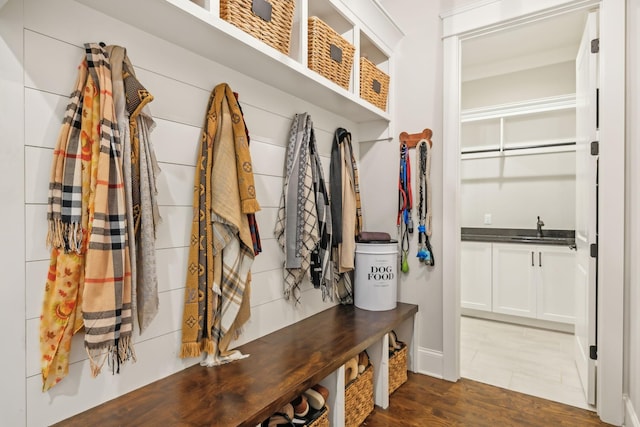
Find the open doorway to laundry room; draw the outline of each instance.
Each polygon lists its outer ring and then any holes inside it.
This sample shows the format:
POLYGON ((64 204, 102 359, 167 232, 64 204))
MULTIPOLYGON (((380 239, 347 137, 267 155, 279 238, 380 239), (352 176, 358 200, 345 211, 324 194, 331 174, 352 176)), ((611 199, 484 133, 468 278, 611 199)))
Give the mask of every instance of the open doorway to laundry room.
POLYGON ((460 120, 460 216, 461 234, 460 255, 460 373, 463 377, 591 410, 575 360, 576 302, 575 298, 576 268, 576 179, 576 61, 590 10, 580 9, 462 39, 461 46, 460 120))

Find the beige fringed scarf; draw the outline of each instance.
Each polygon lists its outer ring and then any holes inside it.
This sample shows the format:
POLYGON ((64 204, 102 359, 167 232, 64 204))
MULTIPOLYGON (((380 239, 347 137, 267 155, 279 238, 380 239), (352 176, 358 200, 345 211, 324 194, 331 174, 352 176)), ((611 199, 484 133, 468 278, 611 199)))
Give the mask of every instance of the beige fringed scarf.
POLYGON ((132 329, 131 296, 131 275, 127 236, 126 206, 123 180, 120 137, 113 104, 111 74, 106 51, 101 45, 91 44, 86 48, 90 74, 95 81, 100 94, 99 114, 99 139, 93 142, 100 146, 93 202, 89 207, 92 219, 86 256, 83 302, 82 310, 85 328, 85 346, 89 355, 92 374, 97 376, 107 358, 113 361, 113 369, 119 372, 120 364, 135 356, 131 339, 132 329), (100 355, 102 361, 97 360, 100 355))
POLYGON ((204 351, 208 354, 207 359, 201 363, 212 366, 242 357, 239 352, 229 350, 230 342, 239 335, 250 314, 250 267, 254 259, 253 244, 247 216, 260 210, 256 197, 251 161, 244 121, 238 104, 228 84, 220 84, 212 91, 201 141, 201 147, 195 179, 194 194, 194 211, 186 286, 180 357, 198 357, 204 351))
POLYGON ((71 96, 56 146, 50 180, 47 243, 52 247, 51 260, 46 286, 40 327, 41 369, 45 391, 61 380, 68 372, 68 360, 72 335, 85 325, 85 347, 89 355, 92 374, 97 375, 107 358, 113 362, 113 370, 119 369, 119 365, 133 355, 131 339, 131 276, 126 227, 125 200, 121 164, 121 149, 113 102, 111 75, 107 52, 102 44, 85 44, 86 56, 81 65, 75 89, 71 96), (95 360, 104 353, 102 361, 95 360))

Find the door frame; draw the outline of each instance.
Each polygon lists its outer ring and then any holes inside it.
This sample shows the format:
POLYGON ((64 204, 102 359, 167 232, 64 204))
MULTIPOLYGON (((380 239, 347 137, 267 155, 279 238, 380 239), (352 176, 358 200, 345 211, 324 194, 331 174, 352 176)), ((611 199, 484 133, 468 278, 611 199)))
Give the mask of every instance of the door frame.
POLYGON ((598 335, 597 411, 603 421, 620 426, 624 419, 623 403, 624 247, 625 83, 625 0, 542 0, 507 4, 509 0, 484 0, 442 15, 443 41, 443 165, 443 359, 443 378, 454 382, 460 378, 460 178, 460 109, 461 41, 471 37, 530 22, 570 11, 598 7, 600 11, 600 159, 599 182, 601 196, 599 210, 598 335))

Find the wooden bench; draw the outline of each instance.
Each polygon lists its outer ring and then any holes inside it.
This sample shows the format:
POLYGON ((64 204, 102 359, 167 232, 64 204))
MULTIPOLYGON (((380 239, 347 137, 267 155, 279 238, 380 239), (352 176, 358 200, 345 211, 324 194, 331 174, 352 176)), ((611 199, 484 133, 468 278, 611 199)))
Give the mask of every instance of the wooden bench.
MULTIPOLYGON (((367 311, 351 306, 335 306, 310 317, 239 347, 241 351, 250 357, 212 368, 196 365, 128 393, 63 421, 56 425, 71 426, 140 426, 144 425, 185 426, 207 425, 232 426, 255 426, 264 420, 311 386, 338 372, 346 361, 366 349, 374 349, 374 355, 370 355, 375 370, 385 365, 376 354, 386 355, 387 333, 404 325, 407 335, 413 332, 413 319, 418 310, 416 305, 399 303, 395 310, 383 311, 367 311)), ((335 380, 331 393, 340 393, 339 386, 344 394, 344 369, 342 369, 342 382, 335 380)), ((374 388, 380 388, 384 407, 385 384, 374 384, 374 388)), ((388 406, 388 393, 385 400, 388 406)))

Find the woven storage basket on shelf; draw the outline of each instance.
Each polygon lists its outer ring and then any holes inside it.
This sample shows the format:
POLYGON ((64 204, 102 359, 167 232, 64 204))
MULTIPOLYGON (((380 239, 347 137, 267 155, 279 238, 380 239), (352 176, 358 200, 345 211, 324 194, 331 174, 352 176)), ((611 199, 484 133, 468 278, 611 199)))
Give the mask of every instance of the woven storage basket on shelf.
POLYGON ((283 53, 288 55, 290 46, 294 7, 294 0, 220 0, 220 17, 225 20, 283 53), (254 1, 257 4, 267 4, 265 16, 266 20, 254 13, 254 1), (271 13, 268 13, 269 5, 271 13))
POLYGON ((373 366, 369 365, 362 374, 346 386, 345 393, 345 427, 353 427, 360 426, 366 418, 374 409, 373 384, 373 366))
POLYGON ((394 352, 389 358, 389 394, 393 393, 398 387, 407 381, 407 347, 405 344, 402 348, 394 352))
POLYGON ((321 415, 314 420, 308 424, 308 427, 329 427, 329 419, 328 417, 329 409, 327 405, 323 410, 321 415))
POLYGON ((387 101, 389 86, 389 76, 376 67, 372 62, 362 56, 360 59, 360 97, 366 100, 386 112, 387 101))
POLYGON ((355 48, 335 31, 320 19, 317 17, 313 16, 308 18, 308 68, 322 75, 348 90, 353 63, 353 59, 355 48))

